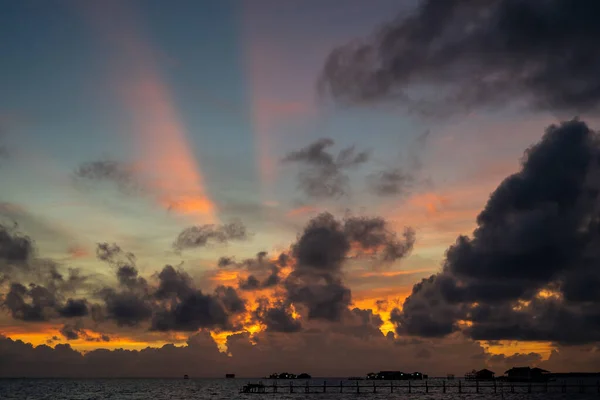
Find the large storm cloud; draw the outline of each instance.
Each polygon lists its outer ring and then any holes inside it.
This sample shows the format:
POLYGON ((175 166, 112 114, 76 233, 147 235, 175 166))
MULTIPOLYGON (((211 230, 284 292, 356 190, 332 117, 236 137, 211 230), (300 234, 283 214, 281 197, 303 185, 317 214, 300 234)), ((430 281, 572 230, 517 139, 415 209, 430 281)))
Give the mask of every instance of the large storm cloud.
POLYGON ((600 54, 596 48, 600 33, 596 17, 600 11, 600 4, 593 0, 572 1, 566 0, 533 1, 521 0, 450 0, 446 1, 424 0, 413 13, 399 16, 383 25, 370 37, 341 46, 332 51, 325 64, 319 85, 320 89, 341 103, 360 104, 391 100, 412 110, 428 114, 452 112, 483 106, 504 106, 516 101, 526 101, 531 108, 576 113, 597 111, 600 104, 600 82, 597 72, 600 67, 600 54))
POLYGON ((506 178, 491 195, 485 207, 477 217, 477 226, 471 237, 462 236, 448 249, 442 272, 415 285, 411 294, 405 301, 401 311, 395 310, 391 315, 399 333, 426 336, 443 336, 461 328, 474 339, 491 340, 501 339, 551 341, 566 343, 594 342, 600 340, 600 298, 597 292, 600 275, 600 136, 583 122, 573 120, 548 128, 541 141, 525 151, 520 171, 506 178))

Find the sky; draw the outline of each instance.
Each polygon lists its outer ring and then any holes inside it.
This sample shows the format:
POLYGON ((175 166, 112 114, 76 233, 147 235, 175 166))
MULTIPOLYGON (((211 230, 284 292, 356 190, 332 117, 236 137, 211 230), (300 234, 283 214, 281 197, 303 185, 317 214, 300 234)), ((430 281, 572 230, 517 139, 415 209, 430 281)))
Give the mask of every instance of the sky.
POLYGON ((500 374, 512 366, 538 366, 553 371, 600 371, 600 285, 599 136, 598 26, 593 17, 596 2, 493 0, 485 2, 417 0, 243 1, 140 1, 0 0, 0 278, 0 376, 222 376, 225 372, 258 377, 277 371, 308 372, 315 376, 348 376, 383 370, 421 371, 435 377, 486 367, 500 374))

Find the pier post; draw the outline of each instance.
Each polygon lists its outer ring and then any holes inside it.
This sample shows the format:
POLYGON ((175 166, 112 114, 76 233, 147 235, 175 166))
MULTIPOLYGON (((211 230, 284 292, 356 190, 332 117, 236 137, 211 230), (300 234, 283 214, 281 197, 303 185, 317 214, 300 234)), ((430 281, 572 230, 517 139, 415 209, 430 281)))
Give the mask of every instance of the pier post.
POLYGON ((344 392, 343 391, 343 381, 340 381, 340 393, 344 392))
POLYGON ((324 381, 323 388, 323 393, 326 393, 326 383, 328 382, 324 381))
POLYGON ((479 393, 479 382, 476 378, 476 393, 479 393))
POLYGON ((293 383, 294 382, 290 381, 290 393, 293 393, 293 383))
MULTIPOLYGON (((393 393, 394 388, 393 387, 393 379, 390 383, 390 393, 393 393)), ((598 385, 599 391, 600 393, 600 381, 599 383, 599 387, 598 385)))
POLYGON ((511 393, 514 393, 514 385, 515 384, 511 383, 511 393))
POLYGON ((563 381, 562 389, 562 393, 566 393, 566 383, 567 382, 563 381))
POLYGON ((580 393, 584 393, 585 391, 585 387, 583 381, 580 381, 581 386, 580 387, 580 393))
POLYGON ((545 383, 544 392, 547 393, 548 391, 548 382, 546 381, 545 383))
POLYGON ((356 392, 359 393, 360 391, 359 383, 360 382, 356 381, 356 392))
POLYGON ((532 387, 531 381, 528 386, 528 393, 531 393, 532 387))
POLYGON ((597 381, 597 392, 600 393, 600 381, 597 381))
POLYGON ((373 383, 373 393, 376 393, 376 385, 374 380, 373 383))
POLYGON ((443 393, 446 393, 446 382, 444 379, 443 384, 443 393))
POLYGON ((426 386, 425 384, 426 392, 427 394, 428 392, 428 382, 426 379, 426 386))
POLYGON ((493 383, 494 381, 494 393, 496 393, 497 389, 496 384, 496 380, 494 379, 493 383))
POLYGON ((276 393, 277 393, 277 386, 276 381, 273 381, 273 386, 272 384, 273 388, 273 392, 276 393))
POLYGON ((411 381, 410 380, 408 381, 409 385, 408 384, 409 391, 409 395, 411 392, 411 381))
POLYGON ((309 391, 309 383, 310 382, 306 381, 305 388, 305 393, 309 393, 310 389, 309 391))
POLYGON ((462 389, 461 382, 459 379, 459 386, 458 384, 459 394, 462 393, 462 389))

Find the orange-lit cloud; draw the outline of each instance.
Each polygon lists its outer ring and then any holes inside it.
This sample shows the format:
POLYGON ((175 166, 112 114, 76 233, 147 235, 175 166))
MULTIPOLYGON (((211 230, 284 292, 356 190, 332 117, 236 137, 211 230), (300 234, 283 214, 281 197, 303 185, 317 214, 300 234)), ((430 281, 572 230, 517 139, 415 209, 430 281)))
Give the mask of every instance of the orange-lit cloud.
POLYGON ((139 151, 140 166, 153 191, 157 193, 158 203, 168 209, 181 213, 193 215, 199 223, 217 222, 214 205, 206 191, 203 177, 187 139, 187 131, 177 111, 175 103, 171 97, 169 89, 160 75, 157 63, 157 52, 144 37, 135 17, 134 9, 126 7, 125 2, 107 1, 98 3, 86 3, 90 10, 91 19, 102 35, 108 39, 115 50, 114 83, 130 117, 134 141, 139 151))
POLYGON ((302 207, 295 208, 289 211, 287 214, 288 217, 303 216, 311 214, 318 212, 318 208, 313 206, 300 206, 302 207))
POLYGON ((90 252, 85 248, 81 246, 73 245, 66 250, 69 254, 71 258, 76 259, 85 258, 89 256, 90 252))
POLYGON ((489 342, 481 341, 480 343, 486 350, 489 354, 502 354, 506 356, 510 356, 519 353, 528 353, 532 352, 540 354, 543 359, 547 359, 552 351, 555 347, 549 342, 540 342, 528 341, 526 342, 502 340, 500 341, 496 341, 491 344, 489 342))

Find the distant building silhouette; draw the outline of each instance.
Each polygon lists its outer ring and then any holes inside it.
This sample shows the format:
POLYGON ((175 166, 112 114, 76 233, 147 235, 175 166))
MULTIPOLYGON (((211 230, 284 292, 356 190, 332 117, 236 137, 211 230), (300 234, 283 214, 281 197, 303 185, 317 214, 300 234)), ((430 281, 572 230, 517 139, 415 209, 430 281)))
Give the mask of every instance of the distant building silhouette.
POLYGON ((495 377, 495 372, 492 371, 487 369, 484 369, 477 371, 475 375, 477 381, 478 380, 493 380, 495 377))
POLYGON ((546 370, 540 368, 520 367, 513 367, 505 372, 506 378, 513 381, 546 381, 550 376, 550 372, 546 370))

